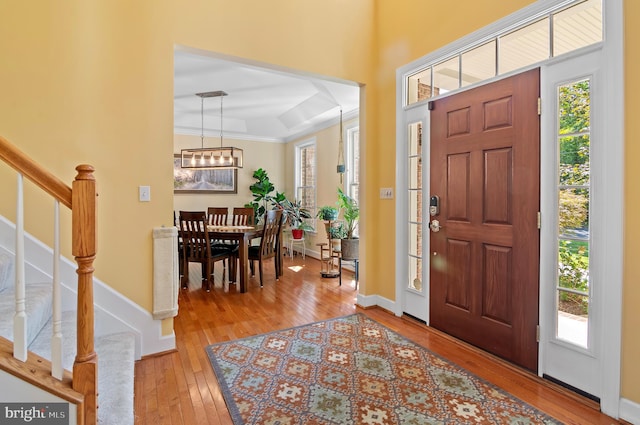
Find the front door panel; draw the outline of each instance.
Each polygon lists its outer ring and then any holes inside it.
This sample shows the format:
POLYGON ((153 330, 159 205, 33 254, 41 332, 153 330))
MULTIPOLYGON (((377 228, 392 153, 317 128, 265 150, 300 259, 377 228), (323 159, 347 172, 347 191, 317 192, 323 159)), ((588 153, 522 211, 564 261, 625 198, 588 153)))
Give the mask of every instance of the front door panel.
POLYGON ((535 69, 503 80, 435 101, 431 113, 431 174, 430 195, 440 196, 440 210, 431 226, 430 325, 531 370, 537 370, 538 279, 539 249, 538 215, 539 207, 539 70, 535 69))

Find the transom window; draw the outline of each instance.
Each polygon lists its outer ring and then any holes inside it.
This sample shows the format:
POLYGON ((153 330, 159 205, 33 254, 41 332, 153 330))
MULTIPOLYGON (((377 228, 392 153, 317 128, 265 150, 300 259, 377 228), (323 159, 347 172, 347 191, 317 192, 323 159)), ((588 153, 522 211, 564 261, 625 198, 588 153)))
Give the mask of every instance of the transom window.
POLYGON ((478 44, 470 46, 459 52, 439 59, 406 77, 406 93, 405 106, 454 90, 523 68, 566 53, 601 42, 603 38, 602 0, 587 0, 562 9, 553 10, 542 16, 538 16, 516 28, 500 33, 478 44))

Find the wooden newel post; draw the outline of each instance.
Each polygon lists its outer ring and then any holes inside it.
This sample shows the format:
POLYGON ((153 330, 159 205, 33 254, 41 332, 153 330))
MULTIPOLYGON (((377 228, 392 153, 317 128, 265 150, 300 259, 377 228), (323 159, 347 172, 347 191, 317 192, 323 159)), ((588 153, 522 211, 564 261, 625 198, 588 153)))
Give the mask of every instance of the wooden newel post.
POLYGON ((83 164, 76 167, 77 175, 72 185, 72 252, 78 265, 77 332, 77 353, 73 368, 73 389, 85 395, 83 414, 85 424, 97 424, 97 385, 98 379, 97 356, 94 346, 94 334, 93 265, 96 255, 96 223, 97 197, 96 182, 93 174, 94 170, 92 166, 83 164))

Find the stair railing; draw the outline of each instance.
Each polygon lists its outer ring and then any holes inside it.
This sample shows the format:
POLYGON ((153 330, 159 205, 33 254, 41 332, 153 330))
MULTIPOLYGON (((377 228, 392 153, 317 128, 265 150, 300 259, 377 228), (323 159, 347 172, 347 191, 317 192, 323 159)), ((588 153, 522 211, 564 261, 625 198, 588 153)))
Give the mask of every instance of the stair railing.
POLYGON ((62 379, 61 329, 61 312, 60 287, 58 267, 60 255, 59 240, 59 203, 72 210, 72 253, 78 265, 77 298, 77 349, 72 374, 72 388, 85 396, 82 411, 78 411, 78 423, 97 424, 97 355, 94 348, 93 264, 96 256, 96 217, 97 193, 93 166, 84 164, 76 167, 77 174, 70 187, 33 160, 6 139, 0 136, 0 158, 18 173, 16 220, 16 246, 15 257, 16 279, 16 312, 14 318, 14 358, 24 362, 27 358, 25 295, 23 177, 28 179, 54 198, 54 231, 53 302, 52 375, 58 379, 62 379))

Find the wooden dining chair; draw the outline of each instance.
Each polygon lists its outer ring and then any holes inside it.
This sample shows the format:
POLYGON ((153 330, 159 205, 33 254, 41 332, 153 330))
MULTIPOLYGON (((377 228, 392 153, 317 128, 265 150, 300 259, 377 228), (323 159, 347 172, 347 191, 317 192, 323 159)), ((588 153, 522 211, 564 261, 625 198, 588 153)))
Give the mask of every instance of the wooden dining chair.
POLYGON ((208 207, 207 214, 208 224, 212 225, 221 226, 226 226, 228 221, 228 207, 208 207))
MULTIPOLYGON (((227 226, 228 220, 228 215, 229 207, 208 207, 207 214, 207 221, 209 225, 222 226, 227 226)), ((215 240, 212 242, 212 246, 222 248, 226 247, 232 249, 237 249, 237 244, 231 244, 229 241, 215 240)), ((226 262, 225 267, 226 269, 226 262)))
POLYGON ((180 232, 180 224, 175 209, 173 212, 173 216, 174 226, 178 229, 177 246, 178 254, 179 276, 181 280, 184 275, 184 262, 183 247, 182 240, 180 232))
MULTIPOLYGON (((182 287, 186 289, 188 287, 189 273, 189 262, 197 262, 201 264, 202 268, 202 284, 204 289, 209 292, 214 281, 214 262, 232 258, 234 254, 229 248, 213 246, 211 239, 207 230, 207 214, 203 211, 179 211, 179 222, 180 226, 179 231, 183 247, 183 266, 184 274, 182 280, 182 287)), ((223 268, 223 284, 225 270, 223 268)))
POLYGON ((232 225, 237 226, 255 226, 255 210, 251 207, 234 207, 232 214, 232 225))
POLYGON ((280 246, 279 243, 279 235, 281 234, 282 218, 282 210, 269 210, 265 215, 265 221, 262 234, 259 245, 249 246, 248 255, 252 276, 255 276, 255 261, 258 261, 260 284, 261 288, 263 285, 263 265, 265 261, 270 258, 274 258, 275 280, 279 280, 280 273, 279 268, 278 250, 280 246))

